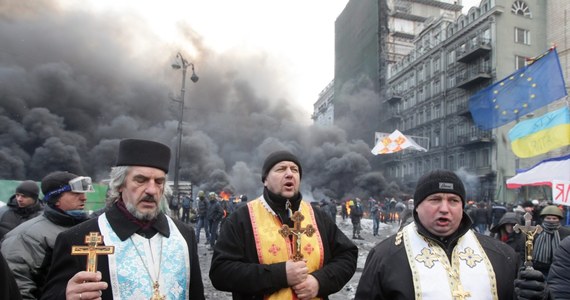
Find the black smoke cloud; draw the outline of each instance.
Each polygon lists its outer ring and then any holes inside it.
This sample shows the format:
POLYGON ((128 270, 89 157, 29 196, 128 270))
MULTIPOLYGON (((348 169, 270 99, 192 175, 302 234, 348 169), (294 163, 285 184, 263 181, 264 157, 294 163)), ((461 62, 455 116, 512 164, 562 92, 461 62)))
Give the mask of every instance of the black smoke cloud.
MULTIPOLYGON (((38 180, 51 171, 64 170, 91 176, 97 180, 104 180, 114 162, 119 141, 123 138, 146 138, 161 141, 175 149, 179 107, 168 95, 179 93, 181 72, 172 70, 170 65, 177 51, 176 47, 165 43, 148 29, 142 19, 126 12, 97 14, 83 10, 65 9, 50 1, 0 0, 0 93, 0 179, 31 179, 38 180)), ((279 70, 274 70, 270 57, 266 54, 217 53, 203 46, 199 34, 186 25, 179 28, 198 52, 192 58, 200 79, 198 83, 186 82, 186 88, 180 178, 192 182, 201 189, 218 192, 224 190, 253 197, 261 193, 260 167, 266 155, 272 151, 285 148, 297 154, 303 164, 303 193, 309 199, 379 196, 389 185, 378 170, 373 170, 369 161, 374 159, 366 142, 349 140, 345 132, 335 127, 325 128, 309 125, 300 108, 296 106, 288 94, 279 70)))

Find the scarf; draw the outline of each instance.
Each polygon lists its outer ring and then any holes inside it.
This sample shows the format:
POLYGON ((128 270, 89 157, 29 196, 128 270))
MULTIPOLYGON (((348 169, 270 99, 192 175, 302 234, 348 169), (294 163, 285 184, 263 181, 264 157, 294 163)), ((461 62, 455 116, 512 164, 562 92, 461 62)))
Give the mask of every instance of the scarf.
POLYGON ((560 237, 558 229, 561 227, 560 222, 543 222, 542 226, 543 228, 543 232, 539 234, 536 238, 534 245, 533 254, 533 259, 538 262, 549 264, 552 262, 553 255, 553 251, 558 248, 560 241, 560 237))

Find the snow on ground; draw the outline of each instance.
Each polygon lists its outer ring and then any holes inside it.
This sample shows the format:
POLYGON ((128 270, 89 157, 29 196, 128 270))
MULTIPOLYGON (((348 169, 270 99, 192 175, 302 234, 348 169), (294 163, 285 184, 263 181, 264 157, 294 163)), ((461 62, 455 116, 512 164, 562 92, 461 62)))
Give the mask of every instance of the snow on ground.
MULTIPOLYGON (((379 242, 396 232, 398 228, 398 223, 380 224, 379 235, 375 237, 372 232, 372 219, 363 219, 361 223, 362 228, 361 235, 365 240, 353 240, 359 249, 357 266, 357 270, 349 282, 338 293, 328 296, 332 300, 353 300, 363 267, 369 251, 379 242)), ((219 300, 231 300, 231 293, 224 292, 216 290, 212 285, 208 275, 212 255, 212 251, 207 250, 207 246, 205 243, 206 237, 202 229, 198 247, 198 251, 202 273, 202 279, 204 284, 206 299, 219 300)), ((352 224, 349 218, 342 221, 341 216, 337 216, 337 225, 350 239, 352 236, 352 224)))

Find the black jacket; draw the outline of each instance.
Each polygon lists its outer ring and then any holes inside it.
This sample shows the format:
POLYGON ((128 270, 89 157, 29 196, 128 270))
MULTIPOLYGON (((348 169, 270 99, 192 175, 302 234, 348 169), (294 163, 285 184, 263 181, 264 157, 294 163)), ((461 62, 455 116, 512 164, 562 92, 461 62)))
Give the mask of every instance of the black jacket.
MULTIPOLYGON (((84 271, 86 264, 86 256, 78 256, 70 254, 72 245, 83 245, 85 237, 89 232, 100 232, 97 218, 93 218, 60 234, 57 238, 54 248, 52 266, 48 275, 48 281, 41 299, 57 299, 66 300, 65 293, 67 284, 70 278, 80 271, 84 271)), ((194 231, 191 227, 177 220, 172 220, 188 244, 188 249, 190 256, 190 281, 189 285, 190 299, 204 299, 204 292, 197 252, 197 248, 194 231)), ((132 232, 138 232, 135 224, 126 220, 124 216, 114 204, 106 213, 107 218, 112 228, 119 236, 126 235, 132 232)), ((100 255, 97 260, 97 270, 102 272, 102 281, 110 283, 109 261, 106 255, 100 255)), ((169 232, 168 222, 164 214, 159 214, 158 219, 153 226, 159 232, 169 232)), ((109 284, 109 288, 103 291, 102 295, 102 299, 113 299, 112 288, 109 284)))
MULTIPOLYGON (((408 260, 406 250, 403 242, 395 246, 396 235, 392 235, 373 248, 369 253, 356 292, 355 299, 362 300, 406 300, 415 298, 412 273, 408 260)), ((514 293, 514 283, 519 265, 516 254, 512 248, 488 236, 475 233, 478 240, 492 264, 496 277, 498 299, 503 300, 516 299, 514 293)), ((457 243, 457 240, 471 228, 471 221, 464 212, 462 222, 456 234, 449 238, 449 242, 445 245, 428 233, 426 229, 417 224, 420 234, 441 246, 449 256, 457 243)))
POLYGON ((570 237, 562 240, 557 251, 555 253, 550 269, 548 277, 548 285, 551 293, 552 299, 570 299, 570 289, 568 288, 570 285, 570 237))
POLYGON ((20 208, 17 202, 14 194, 9 200, 6 206, 0 209, 0 241, 5 235, 5 234, 20 224, 28 220, 37 216, 42 213, 42 207, 38 200, 33 204, 29 206, 24 208, 20 208))
MULTIPOLYGON (((227 218, 221 230, 219 239, 216 243, 209 274, 211 280, 214 287, 219 290, 232 292, 233 299, 243 299, 260 300, 270 294, 288 286, 285 269, 285 262, 270 264, 259 264, 249 211, 247 206, 242 206, 227 218)), ((355 244, 347 238, 326 213, 319 209, 315 209, 314 212, 318 230, 322 238, 324 255, 323 268, 311 273, 319 281, 319 291, 317 296, 326 299, 329 295, 341 290, 354 274, 356 267, 358 250, 355 244)), ((294 203, 292 209, 296 209, 299 205, 294 203)), ((281 211, 275 212, 282 216, 281 211)))

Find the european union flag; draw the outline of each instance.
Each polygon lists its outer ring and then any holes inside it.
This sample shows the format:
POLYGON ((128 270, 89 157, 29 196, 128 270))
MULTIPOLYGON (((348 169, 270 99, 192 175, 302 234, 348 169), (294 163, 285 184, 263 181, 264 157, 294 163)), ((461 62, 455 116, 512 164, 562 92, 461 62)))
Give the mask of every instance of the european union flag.
POLYGON ((474 121, 481 129, 488 130, 501 126, 514 120, 567 95, 565 84, 556 49, 550 50, 531 64, 519 69, 512 74, 473 95, 469 100, 469 108, 474 121))

